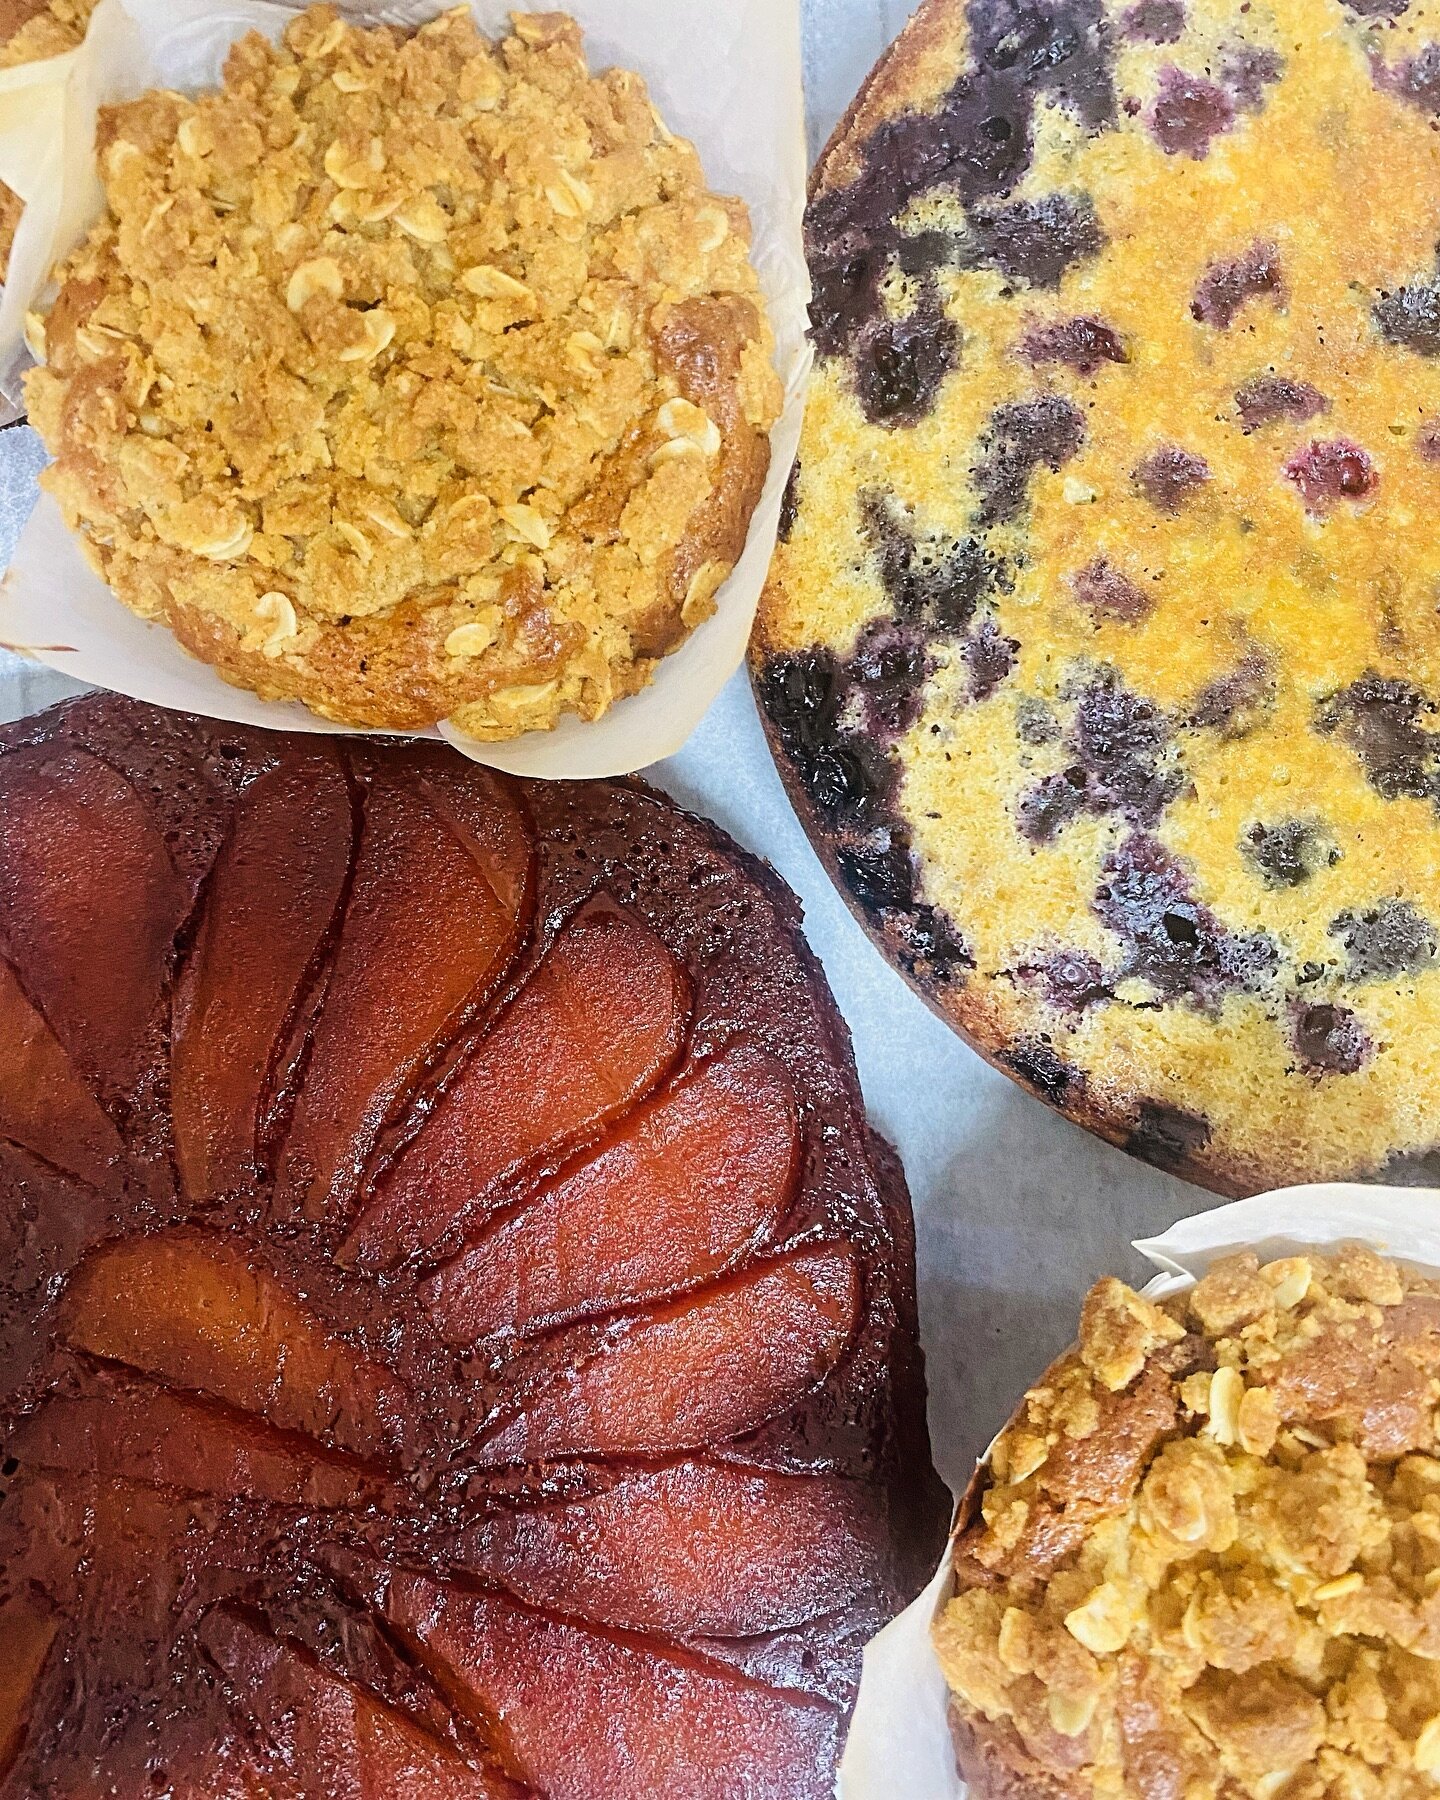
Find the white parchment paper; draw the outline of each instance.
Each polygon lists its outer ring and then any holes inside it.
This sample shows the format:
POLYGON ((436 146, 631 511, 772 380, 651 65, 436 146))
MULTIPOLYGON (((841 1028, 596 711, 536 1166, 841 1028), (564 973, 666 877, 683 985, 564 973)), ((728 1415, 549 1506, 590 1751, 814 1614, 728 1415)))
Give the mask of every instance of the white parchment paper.
MULTIPOLYGON (((478 745, 443 724, 438 731, 473 758, 518 774, 558 779, 630 773, 678 751, 741 661, 776 537, 783 490, 798 443, 810 357, 805 335, 809 288, 801 237, 806 167, 800 52, 800 0, 569 0, 568 8, 584 27, 592 67, 621 64, 643 73, 668 124, 696 142, 713 188, 742 195, 753 213, 755 260, 775 331, 787 406, 772 435, 772 468, 741 560, 718 596, 716 615, 658 667, 653 684, 590 725, 573 718, 505 745, 478 745)), ((52 61, 0 72, 0 175, 26 202, 0 304, 0 383, 13 397, 23 364, 23 315, 42 297, 54 263, 76 245, 103 209, 92 149, 96 108, 159 85, 190 91, 216 84, 230 43, 253 27, 275 38, 295 8, 254 0, 100 0, 84 46, 52 61)), ((0 642, 28 652, 63 674, 166 706, 255 725, 315 731, 341 731, 295 703, 268 703, 230 685, 179 648, 166 628, 139 621, 113 598, 66 531, 54 501, 43 496, 18 545, 0 596, 0 642)), ((363 20, 413 25, 444 9, 437 0, 340 0, 340 11, 363 20)), ((504 30, 510 10, 499 0, 471 0, 482 29, 504 30)))
MULTIPOLYGON (((1402 1262, 1440 1273, 1440 1191, 1333 1184, 1292 1188, 1244 1200, 1182 1220, 1161 1237, 1137 1241, 1134 1248, 1160 1271, 1144 1292, 1162 1299, 1192 1286, 1214 1262, 1241 1249, 1256 1249, 1264 1260, 1312 1248, 1359 1240, 1402 1262)), ((928 1589, 866 1647, 861 1690, 840 1774, 840 1800, 960 1800, 966 1790, 957 1773, 947 1722, 947 1687, 930 1639, 930 1623, 951 1592, 948 1553, 928 1589)))

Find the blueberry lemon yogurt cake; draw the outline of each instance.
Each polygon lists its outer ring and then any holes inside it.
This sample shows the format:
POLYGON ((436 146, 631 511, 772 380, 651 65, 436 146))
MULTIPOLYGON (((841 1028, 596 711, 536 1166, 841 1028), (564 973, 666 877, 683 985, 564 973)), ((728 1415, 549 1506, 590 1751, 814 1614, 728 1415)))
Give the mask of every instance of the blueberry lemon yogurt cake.
POLYGON ((1424 1800, 1440 1776, 1440 1288, 1360 1245, 1323 1254, 1228 1258, 1186 1294, 1155 1304, 1111 1278, 1090 1293, 1076 1347, 1029 1393, 967 1497, 954 1553, 955 1595, 937 1614, 933 1639, 951 1690, 950 1721, 960 1766, 978 1800, 1161 1800, 1424 1800))
POLYGON ((472 737, 499 741, 575 713, 589 720, 648 682, 657 662, 706 618, 742 547, 765 474, 780 394, 743 203, 711 194, 694 147, 668 131, 634 73, 588 70, 578 27, 561 12, 513 14, 510 34, 492 43, 460 7, 413 32, 353 26, 319 6, 290 22, 277 46, 252 33, 231 50, 220 89, 193 100, 160 91, 103 111, 98 148, 108 210, 56 277, 59 292, 29 333, 43 366, 28 379, 29 412, 55 460, 46 480, 96 567, 122 601, 236 684, 350 724, 412 730, 448 717, 472 737))
POLYGON ((1161 1165, 1228 1192, 1381 1167, 1440 1144, 1435 1058, 1440 1046, 1440 545, 1431 528, 1440 496, 1440 7, 1427 0, 928 0, 841 127, 818 172, 809 217, 818 376, 753 655, 761 706, 793 795, 835 872, 891 957, 983 1052, 1073 1117, 1161 1165))

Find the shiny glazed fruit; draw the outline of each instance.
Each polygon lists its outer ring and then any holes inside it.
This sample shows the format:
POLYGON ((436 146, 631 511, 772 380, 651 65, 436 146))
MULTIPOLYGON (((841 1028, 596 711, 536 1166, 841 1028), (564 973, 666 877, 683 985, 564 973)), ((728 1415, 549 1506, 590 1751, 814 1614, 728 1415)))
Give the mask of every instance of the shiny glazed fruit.
POLYGON ((830 1794, 864 1640, 922 1584, 942 1545, 947 1511, 925 1447, 908 1201, 892 1156, 866 1129, 845 1036, 784 888, 714 831, 638 785, 519 786, 434 749, 253 734, 94 699, 13 728, 0 739, 0 1404, 6 1456, 0 1503, 0 1796, 188 1800, 818 1800, 830 1794))

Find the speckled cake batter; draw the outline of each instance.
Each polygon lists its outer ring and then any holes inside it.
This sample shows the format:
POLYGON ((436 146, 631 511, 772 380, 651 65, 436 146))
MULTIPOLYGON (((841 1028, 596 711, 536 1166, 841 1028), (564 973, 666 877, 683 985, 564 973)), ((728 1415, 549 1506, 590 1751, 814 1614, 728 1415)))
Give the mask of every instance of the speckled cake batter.
POLYGON ((1224 1191, 1372 1170, 1440 1144, 1440 533, 1440 4, 1435 0, 929 0, 864 92, 821 165, 809 221, 819 373, 754 657, 763 708, 798 801, 856 903, 901 967, 981 1049, 1069 1114, 1151 1159, 1224 1191))

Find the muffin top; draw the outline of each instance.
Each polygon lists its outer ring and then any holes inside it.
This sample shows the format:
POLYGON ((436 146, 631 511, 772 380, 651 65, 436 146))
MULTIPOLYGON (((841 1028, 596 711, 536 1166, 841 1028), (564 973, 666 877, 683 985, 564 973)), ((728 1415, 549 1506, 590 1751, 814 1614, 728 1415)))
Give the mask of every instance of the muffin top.
POLYGON ((967 1502, 954 1557, 956 1594, 937 1617, 934 1640, 952 1692, 952 1725, 962 1768, 979 1796, 1187 1796, 1189 1800, 1313 1800, 1345 1794, 1404 1800, 1433 1794, 1440 1762, 1440 1286, 1359 1245, 1264 1262, 1249 1253, 1218 1262, 1191 1291, 1156 1304, 1109 1278, 1087 1297, 1077 1347, 1045 1374, 999 1439, 967 1502))
POLYGON ((294 20, 277 46, 251 34, 231 51, 220 90, 195 99, 158 91, 104 113, 99 142, 108 213, 57 274, 58 297, 31 330, 45 365, 28 380, 30 415, 56 460, 46 479, 102 575, 122 600, 238 684, 351 724, 414 729, 447 717, 476 738, 505 739, 573 712, 590 719, 647 682, 656 662, 706 617, 742 546, 766 470, 779 396, 743 203, 710 194, 695 149, 666 130, 637 75, 588 72, 578 27, 562 13, 514 14, 512 35, 492 44, 462 7, 413 32, 353 27, 320 6, 294 20))
MULTIPOLYGON (((83 40, 96 0, 4 0, 0 0, 0 70, 47 59, 76 48, 83 40)), ((20 197, 6 184, 0 181, 0 282, 4 279, 23 207, 20 197)))
POLYGON ((930 0, 867 88, 822 165, 808 223, 818 364, 784 542, 762 608, 754 659, 761 698, 795 796, 842 882, 892 957, 984 1051, 1091 1127, 1211 1186, 1236 1192, 1374 1167, 1434 1145, 1434 1047, 1440 1040, 1440 539, 1427 527, 1440 497, 1440 6, 1429 0, 930 0))

